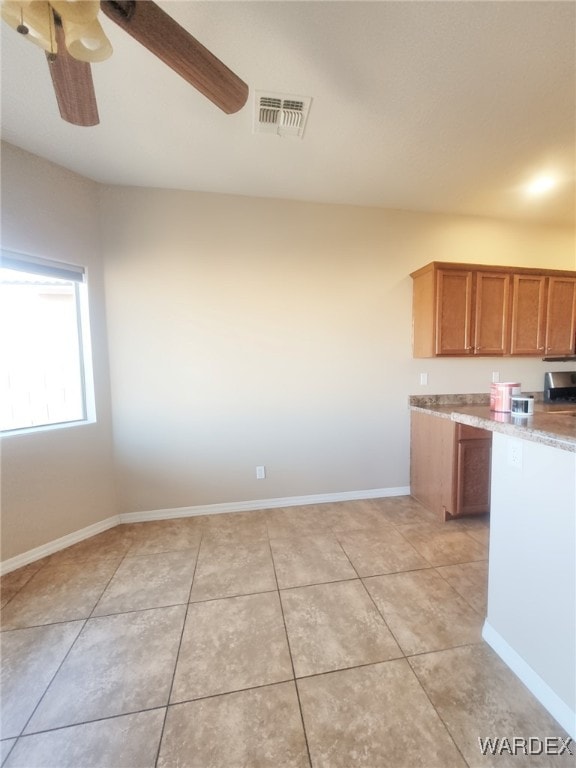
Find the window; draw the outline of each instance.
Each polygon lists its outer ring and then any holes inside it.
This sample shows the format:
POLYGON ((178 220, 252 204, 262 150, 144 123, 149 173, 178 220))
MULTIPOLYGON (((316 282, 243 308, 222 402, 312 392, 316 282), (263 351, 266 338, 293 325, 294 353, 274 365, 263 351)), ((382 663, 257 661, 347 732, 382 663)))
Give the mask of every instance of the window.
POLYGON ((19 430, 84 421, 93 413, 93 396, 88 328, 87 297, 84 268, 3 251, 0 266, 0 356, 0 430, 5 431, 19 430))

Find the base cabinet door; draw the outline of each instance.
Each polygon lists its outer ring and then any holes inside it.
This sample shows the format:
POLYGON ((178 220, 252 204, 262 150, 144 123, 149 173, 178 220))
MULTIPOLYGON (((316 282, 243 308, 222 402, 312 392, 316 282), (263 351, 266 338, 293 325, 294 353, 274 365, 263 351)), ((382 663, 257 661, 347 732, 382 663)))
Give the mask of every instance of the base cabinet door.
POLYGON ((410 447, 411 457, 410 475, 411 495, 442 519, 445 518, 445 510, 453 508, 454 447, 455 422, 418 411, 413 411, 411 415, 411 443, 410 447))
POLYGON ((486 513, 490 508, 490 475, 491 453, 491 439, 481 439, 459 440, 457 450, 456 504, 453 516, 462 516, 486 513))
POLYGON ((491 432, 418 411, 413 411, 411 415, 411 495, 444 521, 461 516, 487 513, 490 507, 491 432))

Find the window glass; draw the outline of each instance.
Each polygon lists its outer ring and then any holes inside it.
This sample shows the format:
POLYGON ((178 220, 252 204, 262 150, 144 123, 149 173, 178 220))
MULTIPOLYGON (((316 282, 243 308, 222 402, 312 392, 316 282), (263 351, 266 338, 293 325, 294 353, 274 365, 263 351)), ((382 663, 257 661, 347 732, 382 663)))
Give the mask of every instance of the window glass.
POLYGON ((1 330, 0 353, 0 428, 4 431, 81 421, 87 418, 85 385, 84 344, 82 301, 86 299, 83 271, 70 273, 73 279, 54 276, 38 262, 29 263, 22 257, 22 262, 3 257, 3 265, 9 263, 17 268, 0 267, 0 326, 1 330))

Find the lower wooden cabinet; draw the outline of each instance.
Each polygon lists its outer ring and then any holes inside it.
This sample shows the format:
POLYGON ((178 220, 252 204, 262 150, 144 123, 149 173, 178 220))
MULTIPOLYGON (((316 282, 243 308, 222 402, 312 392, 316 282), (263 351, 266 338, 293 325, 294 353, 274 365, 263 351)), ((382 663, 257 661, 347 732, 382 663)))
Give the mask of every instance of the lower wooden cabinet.
POLYGON ((411 415, 411 495, 444 520, 462 516, 486 513, 490 508, 490 494, 491 432, 418 411, 413 411, 411 415))

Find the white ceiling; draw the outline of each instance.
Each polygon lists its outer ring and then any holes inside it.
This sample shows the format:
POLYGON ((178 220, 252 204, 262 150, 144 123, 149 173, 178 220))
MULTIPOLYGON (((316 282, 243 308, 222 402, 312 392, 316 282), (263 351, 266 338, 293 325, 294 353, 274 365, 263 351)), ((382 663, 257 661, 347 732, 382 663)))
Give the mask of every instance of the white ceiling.
POLYGON ((100 182, 385 207, 569 222, 574 220, 576 83, 575 2, 518 0, 477 2, 311 1, 160 2, 159 4, 248 83, 251 93, 247 104, 237 115, 225 115, 106 17, 101 20, 115 50, 110 60, 92 66, 101 124, 91 129, 72 126, 59 119, 44 53, 2 23, 2 136, 5 140, 100 182), (254 93, 257 89, 313 97, 304 139, 253 134, 254 93), (521 186, 539 172, 554 172, 561 182, 555 193, 542 200, 527 200, 521 186))

